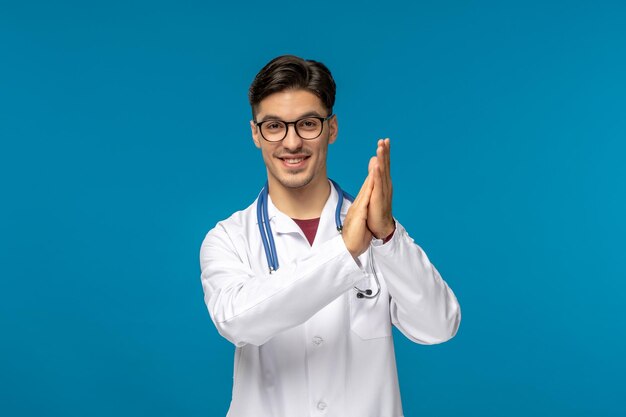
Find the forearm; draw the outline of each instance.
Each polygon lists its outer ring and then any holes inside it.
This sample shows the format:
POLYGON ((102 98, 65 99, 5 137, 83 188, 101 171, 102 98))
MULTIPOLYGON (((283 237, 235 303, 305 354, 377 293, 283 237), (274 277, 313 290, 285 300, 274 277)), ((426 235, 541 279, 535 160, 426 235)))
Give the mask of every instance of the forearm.
POLYGON ((383 245, 374 246, 375 260, 383 275, 391 298, 390 311, 393 323, 409 338, 417 343, 426 344, 440 343, 450 339, 457 333, 461 317, 460 307, 454 294, 431 263, 425 253, 410 237, 402 226, 397 222, 396 230, 391 240, 383 245))
POLYGON ((201 251, 202 282, 208 311, 220 334, 238 346, 249 343, 257 345, 261 345, 280 332, 301 324, 354 285, 356 281, 362 278, 362 273, 343 243, 340 235, 319 247, 306 256, 284 265, 269 276, 262 274, 256 274, 238 258, 234 252, 217 239, 206 239, 201 251))

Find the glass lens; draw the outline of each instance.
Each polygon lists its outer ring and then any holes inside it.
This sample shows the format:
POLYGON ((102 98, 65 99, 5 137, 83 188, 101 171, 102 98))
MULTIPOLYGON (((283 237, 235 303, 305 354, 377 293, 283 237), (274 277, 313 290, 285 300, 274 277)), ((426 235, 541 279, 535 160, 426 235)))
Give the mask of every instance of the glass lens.
POLYGON ((307 118, 299 120, 295 125, 297 133, 301 137, 305 139, 312 139, 317 137, 321 134, 322 126, 322 121, 318 119, 314 118, 307 118))
POLYGON ((282 140, 285 136, 286 130, 286 126, 284 122, 278 121, 266 121, 261 126, 261 132, 264 138, 269 141, 278 141, 282 140))

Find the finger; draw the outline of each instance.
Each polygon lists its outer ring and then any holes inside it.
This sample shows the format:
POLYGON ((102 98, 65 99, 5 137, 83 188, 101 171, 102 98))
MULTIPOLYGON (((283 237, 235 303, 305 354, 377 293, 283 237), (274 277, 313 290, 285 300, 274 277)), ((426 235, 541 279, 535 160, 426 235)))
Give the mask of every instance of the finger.
POLYGON ((380 179, 381 181, 380 172, 380 163, 378 157, 379 156, 375 156, 370 158, 370 169, 371 167, 370 173, 372 180, 373 194, 381 187, 380 179))
POLYGON ((372 192, 372 196, 381 202, 384 195, 384 183, 380 165, 377 163, 375 167, 372 174, 374 183, 374 187, 372 192))
POLYGON ((385 144, 382 140, 377 148, 377 158, 378 162, 382 169, 384 174, 386 171, 386 155, 387 153, 385 144))
POLYGON ((366 179, 366 187, 364 191, 363 198, 363 203, 366 208, 369 203, 370 197, 372 192, 374 188, 374 177, 373 173, 376 171, 372 170, 366 179))
POLYGON ((379 158, 379 161, 382 168, 382 175, 384 183, 384 191, 386 196, 390 194, 392 185, 391 183, 390 166, 390 142, 389 138, 385 138, 381 143, 379 158))
POLYGON ((364 200, 367 201, 369 200, 369 195, 368 191, 371 187, 372 186, 371 181, 371 171, 372 173, 371 169, 368 173, 368 175, 364 181, 361 188, 359 192, 354 200, 353 205, 355 205, 359 206, 364 200), (367 193, 367 198, 366 196, 367 193))
POLYGON ((388 137, 386 140, 385 138, 385 147, 384 145, 385 151, 385 169, 387 172, 391 172, 391 142, 388 137))
POLYGON ((388 178, 389 174, 387 170, 386 157, 386 147, 384 139, 379 141, 380 146, 377 149, 377 160, 380 174, 381 178, 381 182, 380 186, 382 189, 383 195, 388 195, 389 182, 388 178))
POLYGON ((368 165, 368 172, 370 172, 373 170, 376 163, 378 159, 377 160, 377 156, 374 156, 370 158, 368 165))
POLYGON ((384 157, 386 189, 389 194, 391 194, 391 141, 388 137, 385 140, 385 159, 384 157))
POLYGON ((386 140, 385 138, 385 165, 387 169, 387 173, 388 171, 391 178, 391 141, 388 137, 386 140))
POLYGON ((366 179, 361 190, 359 194, 359 201, 355 201, 354 206, 356 202, 355 210, 361 215, 363 219, 367 219, 367 213, 372 192, 374 183, 373 175, 370 174, 366 179))
POLYGON ((389 138, 385 138, 385 139, 380 141, 379 149, 380 153, 376 155, 381 157, 380 158, 379 162, 384 166, 384 170, 385 174, 389 172, 390 164, 390 142, 389 138))

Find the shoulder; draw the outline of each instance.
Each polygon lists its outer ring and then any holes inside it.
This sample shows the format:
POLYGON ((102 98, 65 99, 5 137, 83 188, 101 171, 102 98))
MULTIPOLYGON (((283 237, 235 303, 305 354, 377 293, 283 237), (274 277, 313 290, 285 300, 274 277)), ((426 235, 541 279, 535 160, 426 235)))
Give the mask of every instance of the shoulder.
POLYGON ((200 249, 200 266, 203 271, 210 265, 215 265, 230 260, 236 260, 243 261, 246 255, 246 248, 249 242, 249 238, 258 227, 256 219, 256 199, 251 205, 244 209, 234 213, 229 217, 220 221, 207 233, 202 242, 200 249))
POLYGON ((256 216, 256 206, 257 200, 254 200, 254 202, 244 209, 235 212, 229 217, 223 220, 220 220, 206 235, 202 244, 203 247, 207 241, 222 236, 229 236, 242 234, 246 234, 249 228, 252 226, 256 227, 257 223, 256 216))

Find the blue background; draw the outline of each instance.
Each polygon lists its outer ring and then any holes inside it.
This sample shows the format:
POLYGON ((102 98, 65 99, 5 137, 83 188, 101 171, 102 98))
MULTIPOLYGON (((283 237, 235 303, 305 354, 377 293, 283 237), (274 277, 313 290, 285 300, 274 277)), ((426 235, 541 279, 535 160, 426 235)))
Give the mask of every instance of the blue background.
POLYGON ((460 299, 464 318, 457 338, 440 346, 419 346, 394 333, 406 416, 624 416, 626 329, 624 309, 626 212, 626 6, 624 2, 484 1, 311 3, 279 2, 132 2, 3 2, 0 8, 0 263, 0 413, 4 416, 224 416, 230 400, 233 347, 216 333, 203 303, 198 257, 201 240, 217 221, 250 204, 263 184, 264 164, 250 137, 247 89, 256 72, 270 59, 285 52, 323 61, 331 68, 339 86, 336 107, 341 132, 329 155, 329 173, 348 191, 357 192, 378 137, 391 137, 395 194, 394 213, 428 254, 460 299))

